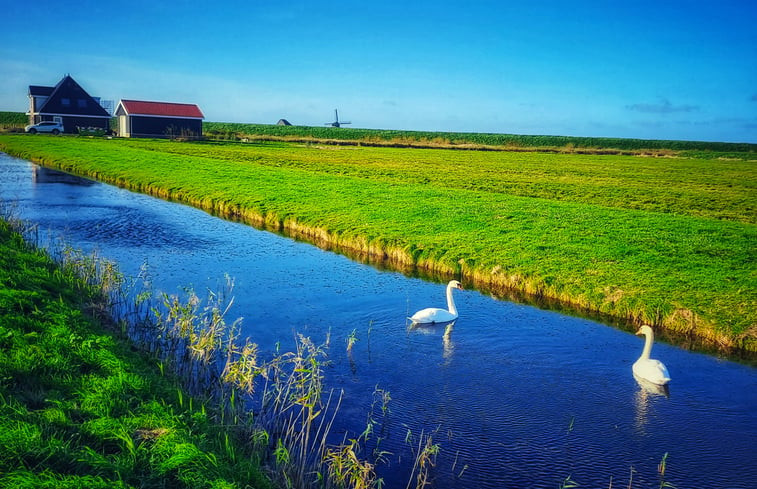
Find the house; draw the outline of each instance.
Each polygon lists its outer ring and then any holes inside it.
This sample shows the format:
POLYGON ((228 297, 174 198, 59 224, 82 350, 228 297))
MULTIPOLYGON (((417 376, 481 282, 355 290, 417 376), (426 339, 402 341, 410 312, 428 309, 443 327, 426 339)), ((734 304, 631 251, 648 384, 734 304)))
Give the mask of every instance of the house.
POLYGON ((108 131, 111 116, 100 104, 100 99, 89 95, 70 75, 66 75, 55 87, 33 85, 29 85, 29 109, 27 113, 30 125, 45 121, 62 122, 65 133, 77 133, 79 127, 96 128, 108 131))
POLYGON ((202 121, 204 117, 198 105, 190 104, 129 100, 120 100, 116 107, 115 115, 118 119, 118 135, 122 137, 183 138, 198 138, 202 136, 202 121))
POLYGON ((277 125, 282 126, 290 126, 292 125, 288 120, 284 119, 279 119, 279 122, 278 120, 277 125))

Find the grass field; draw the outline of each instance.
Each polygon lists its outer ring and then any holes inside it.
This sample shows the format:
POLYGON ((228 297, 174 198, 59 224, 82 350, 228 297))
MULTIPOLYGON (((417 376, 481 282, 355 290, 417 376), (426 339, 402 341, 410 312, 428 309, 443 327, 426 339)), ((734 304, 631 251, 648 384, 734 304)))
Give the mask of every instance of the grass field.
POLYGON ((757 168, 755 161, 716 157, 645 158, 636 156, 382 148, 282 143, 232 143, 37 137, 0 135, 0 149, 35 161, 163 197, 171 197, 208 210, 289 231, 334 246, 381 255, 401 267, 415 266, 462 278, 486 288, 511 289, 557 300, 585 309, 692 334, 717 343, 752 350, 757 350, 757 269, 755 265, 757 168))
POLYGON ((122 338, 107 331, 89 313, 100 300, 97 293, 72 272, 58 266, 46 255, 34 250, 0 219, 0 487, 33 488, 234 488, 271 487, 246 440, 237 438, 232 428, 217 425, 199 401, 194 405, 169 376, 163 376, 154 359, 138 354, 122 338))
POLYGON ((663 152, 667 154, 683 151, 698 152, 745 153, 756 152, 757 145, 749 144, 686 141, 648 140, 640 139, 508 134, 437 132, 349 128, 345 127, 337 128, 325 126, 285 126, 258 124, 212 122, 203 122, 203 132, 207 137, 222 139, 261 138, 278 138, 284 140, 328 140, 334 142, 357 142, 380 145, 479 148, 504 149, 509 150, 538 148, 545 151, 582 152, 663 152))
MULTIPOLYGON (((317 126, 281 126, 277 125, 222 122, 203 122, 203 132, 209 139, 224 140, 238 140, 245 139, 295 141, 327 141, 331 144, 353 144, 404 147, 442 147, 464 149, 482 149, 516 151, 522 150, 561 153, 678 155, 705 158, 726 156, 741 159, 755 159, 757 144, 636 139, 622 138, 503 134, 497 133, 471 133, 418 131, 317 126)), ((0 112, 0 131, 22 131, 29 118, 22 112, 0 112)), ((114 116, 109 123, 112 129, 117 128, 117 120, 114 116)))

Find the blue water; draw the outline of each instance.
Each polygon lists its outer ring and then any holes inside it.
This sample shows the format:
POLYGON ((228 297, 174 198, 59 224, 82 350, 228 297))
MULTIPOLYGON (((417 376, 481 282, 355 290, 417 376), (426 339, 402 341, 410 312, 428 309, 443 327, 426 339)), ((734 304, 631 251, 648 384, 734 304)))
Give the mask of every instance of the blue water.
POLYGON ((174 294, 190 286, 200 294, 223 287, 225 274, 234 278, 234 304, 227 319, 243 318, 243 331, 265 351, 294 348, 294 336, 301 332, 320 344, 330 335, 328 386, 345 390, 337 432, 362 433, 375 387, 389 391, 391 398, 381 448, 392 452, 378 471, 390 487, 406 487, 412 460, 404 437, 429 432, 441 449, 432 473, 435 487, 506 488, 532 487, 555 488, 568 478, 584 487, 660 487, 657 466, 667 452, 666 481, 678 488, 752 488, 757 478, 757 460, 753 452, 757 434, 757 373, 754 368, 657 342, 652 356, 665 362, 672 376, 669 397, 648 391, 634 380, 630 368, 642 350, 643 339, 599 322, 496 299, 467 287, 455 295, 460 317, 453 327, 408 328, 406 317, 422 307, 444 307, 444 285, 354 262, 347 257, 238 223, 225 221, 198 210, 99 183, 68 177, 0 153, 0 199, 17 203, 20 216, 38 224, 43 234, 62 235, 70 244, 115 260, 126 275, 136 275, 146 262, 155 288, 174 294), (358 340, 348 355, 345 340, 354 331, 358 340))

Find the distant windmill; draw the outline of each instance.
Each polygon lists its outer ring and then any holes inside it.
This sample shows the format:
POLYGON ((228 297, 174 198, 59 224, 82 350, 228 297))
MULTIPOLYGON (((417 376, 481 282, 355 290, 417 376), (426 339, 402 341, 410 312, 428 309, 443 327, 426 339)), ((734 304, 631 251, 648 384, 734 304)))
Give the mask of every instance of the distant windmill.
POLYGON ((326 123, 324 124, 326 125, 334 127, 341 127, 341 125, 347 124, 351 124, 351 122, 340 122, 338 118, 338 113, 336 108, 335 110, 335 118, 334 122, 326 123))

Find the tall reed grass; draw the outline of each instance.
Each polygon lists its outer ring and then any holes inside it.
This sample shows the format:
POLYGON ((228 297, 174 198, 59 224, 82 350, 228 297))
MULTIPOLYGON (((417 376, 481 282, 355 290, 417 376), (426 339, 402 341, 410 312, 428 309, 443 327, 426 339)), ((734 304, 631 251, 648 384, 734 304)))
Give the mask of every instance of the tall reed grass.
MULTIPOLYGON (((207 421, 205 404, 178 391, 172 376, 163 376, 140 354, 96 321, 107 311, 98 288, 87 285, 95 275, 110 276, 113 280, 103 282, 102 290, 112 291, 120 276, 102 258, 92 259, 59 247, 68 261, 56 263, 14 233, 6 222, 0 219, 0 487, 178 487, 249 487, 264 488, 270 486, 249 450, 237 440, 238 430, 230 429, 224 454, 219 428, 207 421), (232 463, 229 453, 244 454, 232 463)), ((23 225, 21 230, 36 235, 32 227, 23 225)))

